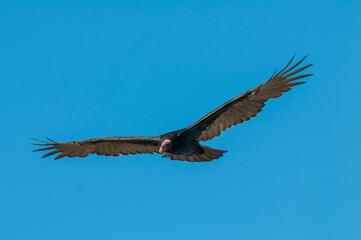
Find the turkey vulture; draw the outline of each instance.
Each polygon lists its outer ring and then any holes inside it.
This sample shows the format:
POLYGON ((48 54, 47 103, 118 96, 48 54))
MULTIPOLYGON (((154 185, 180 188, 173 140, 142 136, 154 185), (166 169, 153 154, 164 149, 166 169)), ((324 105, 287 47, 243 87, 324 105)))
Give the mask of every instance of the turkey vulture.
POLYGON ((265 102, 270 99, 280 97, 283 93, 288 91, 294 86, 305 83, 306 82, 293 82, 293 81, 313 75, 308 74, 293 76, 302 71, 312 65, 312 64, 295 69, 307 57, 305 57, 291 67, 289 67, 294 57, 290 61, 282 70, 277 73, 276 72, 264 83, 230 100, 203 117, 190 126, 180 130, 153 137, 109 137, 59 143, 48 139, 50 141, 39 141, 43 143, 33 143, 43 147, 33 151, 38 151, 51 150, 44 157, 59 153, 54 160, 66 157, 85 157, 94 152, 99 155, 114 156, 134 154, 155 153, 165 154, 161 157, 168 157, 173 160, 177 160, 195 162, 202 162, 220 158, 227 151, 210 148, 199 144, 200 141, 206 141, 218 136, 227 129, 235 125, 249 120, 257 115, 265 105, 265 102))

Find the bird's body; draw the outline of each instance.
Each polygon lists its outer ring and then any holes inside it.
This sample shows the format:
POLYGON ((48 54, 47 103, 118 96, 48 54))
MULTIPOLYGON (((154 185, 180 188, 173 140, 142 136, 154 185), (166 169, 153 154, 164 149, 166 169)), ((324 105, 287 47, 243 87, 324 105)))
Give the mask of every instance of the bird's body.
POLYGON ((198 150, 199 150, 200 146, 200 145, 196 139, 192 138, 192 136, 186 134, 182 134, 184 129, 172 132, 161 135, 161 139, 165 139, 163 140, 169 139, 172 144, 172 148, 166 151, 175 155, 188 155, 192 154, 198 150))
POLYGON ((225 103, 190 126, 180 130, 153 137, 112 137, 92 139, 70 142, 58 143, 49 139, 49 142, 37 143, 34 145, 40 145, 45 147, 34 151, 52 150, 42 157, 46 157, 57 153, 61 153, 54 159, 58 159, 66 156, 71 157, 85 157, 94 152, 99 155, 114 156, 144 153, 159 153, 164 154, 163 157, 169 157, 174 160, 197 162, 211 161, 220 157, 227 151, 215 149, 200 145, 199 141, 206 141, 218 136, 227 129, 237 124, 247 121, 257 115, 263 108, 267 100, 281 96, 285 92, 289 91, 292 87, 305 82, 291 82, 311 75, 313 74, 309 74, 294 76, 294 75, 312 65, 305 66, 290 72, 295 68, 306 58, 304 58, 291 67, 287 68, 293 59, 279 72, 273 75, 268 81, 236 97, 225 103))

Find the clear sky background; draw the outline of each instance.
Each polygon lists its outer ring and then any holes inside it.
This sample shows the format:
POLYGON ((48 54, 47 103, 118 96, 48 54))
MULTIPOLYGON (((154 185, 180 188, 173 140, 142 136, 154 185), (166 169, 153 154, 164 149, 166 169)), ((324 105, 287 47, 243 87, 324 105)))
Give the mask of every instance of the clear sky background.
POLYGON ((1 146, 0 169, 0 239, 62 239, 267 239, 329 239, 361 239, 361 178, 360 135, 361 1, 130 1, 4 1, 0 2, 0 110, 1 146), (43 138, 49 137, 59 142, 110 136, 151 136, 186 127, 224 102, 268 79, 275 69, 283 67, 295 52, 297 60, 308 54, 305 64, 314 63, 305 73, 313 73, 306 84, 295 88, 278 99, 269 101, 264 109, 255 119, 232 128, 204 145, 229 151, 223 158, 206 163, 175 162, 157 155, 106 157, 93 155, 86 158, 42 159, 28 137, 43 138))

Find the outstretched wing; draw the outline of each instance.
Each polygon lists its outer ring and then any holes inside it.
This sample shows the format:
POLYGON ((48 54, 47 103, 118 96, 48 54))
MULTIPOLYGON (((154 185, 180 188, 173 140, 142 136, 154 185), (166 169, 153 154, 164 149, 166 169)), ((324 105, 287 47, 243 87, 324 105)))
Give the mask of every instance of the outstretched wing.
POLYGON ((105 138, 89 139, 79 141, 58 143, 53 141, 49 139, 49 142, 46 142, 35 139, 32 139, 43 143, 34 143, 32 144, 42 146, 44 147, 33 151, 40 151, 51 150, 42 157, 50 156, 54 154, 61 153, 54 159, 56 160, 65 157, 85 157, 92 153, 95 153, 99 155, 112 156, 126 155, 133 154, 143 154, 148 153, 152 154, 157 153, 160 146, 160 142, 158 137, 109 137, 105 138))
POLYGON ((280 97, 285 92, 289 91, 294 86, 305 83, 306 82, 292 82, 305 77, 311 76, 313 74, 306 74, 297 76, 293 76, 302 71, 312 65, 312 64, 299 68, 293 71, 306 57, 305 57, 291 67, 289 66, 293 60, 293 56, 291 61, 279 72, 273 75, 268 81, 228 101, 193 124, 185 129, 184 133, 193 135, 199 141, 206 141, 218 136, 227 129, 235 125, 249 120, 257 115, 265 105, 265 102, 270 99, 280 97))

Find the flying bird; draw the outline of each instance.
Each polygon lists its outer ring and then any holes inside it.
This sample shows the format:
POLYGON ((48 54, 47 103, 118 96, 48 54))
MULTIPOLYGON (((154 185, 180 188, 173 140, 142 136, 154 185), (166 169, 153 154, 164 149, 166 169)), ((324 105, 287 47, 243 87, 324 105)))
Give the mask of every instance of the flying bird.
POLYGON ((154 137, 110 137, 82 140, 70 142, 56 142, 51 140, 47 141, 34 140, 42 142, 33 144, 43 147, 33 151, 38 151, 51 150, 42 157, 46 157, 60 153, 54 160, 66 157, 86 157, 90 154, 95 153, 99 155, 112 156, 116 156, 133 154, 158 153, 173 160, 177 160, 195 162, 202 162, 209 161, 220 158, 227 151, 216 149, 201 145, 199 142, 206 141, 219 136, 225 130, 235 125, 249 120, 257 115, 265 105, 266 101, 272 98, 278 98, 285 92, 289 91, 292 87, 306 82, 293 82, 296 80, 307 77, 313 74, 295 75, 312 65, 312 64, 297 68, 303 61, 305 57, 291 67, 294 56, 289 63, 280 71, 274 74, 264 83, 228 101, 200 119, 193 124, 181 130, 170 132, 154 137))

